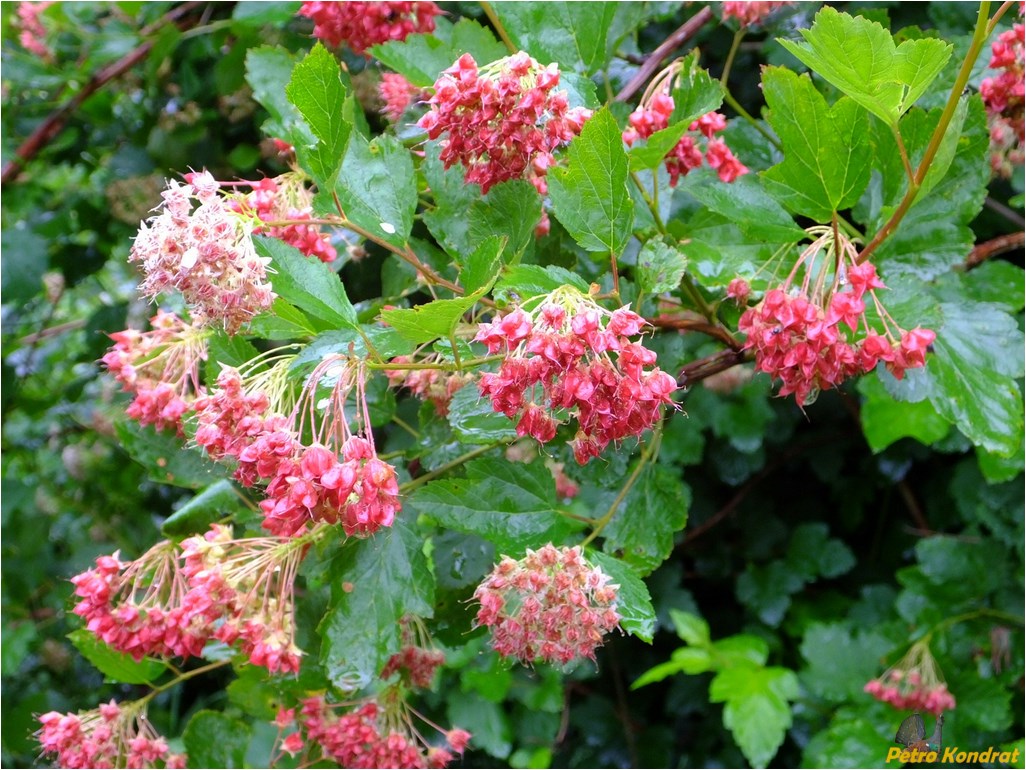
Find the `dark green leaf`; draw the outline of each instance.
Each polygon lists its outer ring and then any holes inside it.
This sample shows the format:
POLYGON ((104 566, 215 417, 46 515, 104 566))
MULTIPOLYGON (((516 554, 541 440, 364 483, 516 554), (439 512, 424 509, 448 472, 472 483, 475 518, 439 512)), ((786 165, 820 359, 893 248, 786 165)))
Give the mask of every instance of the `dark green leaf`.
POLYGON ((841 623, 816 623, 807 628, 801 644, 801 653, 808 666, 801 673, 802 682, 818 697, 833 700, 856 699, 861 696, 865 684, 880 673, 880 662, 893 647, 893 643, 885 637, 871 630, 861 629, 853 633, 841 623))
POLYGON ((167 665, 162 661, 146 657, 137 661, 130 655, 116 651, 97 638, 93 633, 85 629, 79 629, 68 634, 68 638, 80 653, 110 681, 126 684, 149 684, 155 682, 167 669, 167 665))
POLYGON ((773 243, 797 243, 805 238, 805 234, 775 199, 766 192, 758 175, 746 174, 727 184, 719 180, 714 170, 702 168, 690 172, 678 187, 691 195, 708 208, 727 218, 747 235, 773 243))
POLYGON ((561 542, 573 528, 567 518, 555 512, 557 505, 554 480, 549 470, 539 461, 526 465, 488 458, 474 460, 465 466, 467 478, 453 478, 430 482, 414 492, 407 504, 445 527, 469 534, 476 534, 492 542, 500 552, 518 556, 527 548, 537 548, 550 542, 561 542))
POLYGON ((775 198, 794 212, 825 222, 829 222, 833 213, 851 207, 858 200, 869 181, 871 153, 868 137, 868 116, 853 100, 843 98, 830 108, 809 77, 778 67, 767 67, 763 75, 763 92, 770 111, 768 120, 783 144, 784 161, 763 173, 766 189, 775 198))
POLYGON ((513 729, 501 706, 475 693, 464 693, 449 700, 448 719, 451 725, 471 732, 471 748, 478 748, 499 759, 507 758, 512 748, 513 729))
POLYGON ((188 766, 192 768, 245 768, 245 754, 250 738, 250 726, 242 721, 231 718, 218 711, 204 710, 195 713, 184 730, 183 739, 188 758, 188 766))
POLYGON ((630 237, 634 216, 632 201, 627 187, 628 165, 620 131, 611 113, 605 107, 585 123, 582 133, 570 143, 566 168, 556 166, 548 173, 549 188, 554 214, 582 248, 591 251, 621 253, 630 237))
POLYGON ((334 326, 341 326, 356 329, 358 322, 356 312, 349 300, 338 276, 326 265, 318 260, 306 257, 297 249, 277 239, 259 237, 254 240, 257 253, 272 260, 271 265, 275 273, 272 277, 273 288, 277 295, 311 316, 334 326))
POLYGON ((519 265, 506 269, 494 287, 494 293, 507 295, 516 302, 549 293, 565 285, 573 286, 582 292, 588 292, 589 284, 578 274, 557 266, 519 265))
POLYGON ((564 69, 590 75, 605 70, 618 44, 640 20, 639 9, 629 4, 610 2, 578 3, 566 2, 530 3, 498 2, 494 5, 501 22, 517 48, 529 52, 544 65, 554 61, 564 69))
MULTIPOLYGON (((396 246, 404 246, 409 238, 417 205, 417 192, 410 152, 394 137, 382 135, 369 142, 359 134, 350 140, 334 190, 348 220, 379 239, 396 246)), ((333 203, 319 203, 323 210, 333 210, 333 203)))
POLYGON ((0 277, 0 291, 3 295, 3 303, 26 302, 43 290, 43 276, 47 269, 49 261, 47 254, 48 244, 46 240, 23 226, 5 227, 2 234, 2 243, 0 247, 4 255, 4 268, 0 277))
POLYGON ((622 561, 610 555, 595 551, 587 551, 586 556, 589 561, 600 568, 612 578, 612 583, 620 586, 617 602, 617 610, 621 616, 620 625, 625 631, 651 645, 656 625, 656 615, 647 586, 635 570, 622 561))
POLYGON ((765 566, 750 565, 746 571, 738 578, 736 587, 737 597, 746 607, 755 612, 762 621, 771 626, 779 625, 791 603, 791 596, 803 588, 804 582, 800 575, 795 572, 793 568, 780 561, 774 561, 765 566))
POLYGON ((454 25, 443 17, 436 20, 436 28, 433 34, 411 34, 401 41, 393 41, 370 47, 370 51, 381 63, 406 77, 412 84, 421 87, 432 87, 443 71, 452 66, 463 53, 470 53, 480 66, 502 58, 509 54, 507 49, 496 40, 492 32, 471 19, 462 18, 454 25))
POLYGON ((309 171, 321 189, 331 189, 339 173, 354 121, 346 119, 344 108, 348 91, 342 80, 342 72, 338 62, 319 41, 307 56, 296 65, 285 91, 288 99, 302 115, 317 140, 315 147, 296 145, 296 152, 301 165, 309 171))
POLYGON ((851 570, 855 565, 855 558, 850 549, 841 541, 829 537, 829 528, 824 522, 802 524, 793 531, 788 549, 787 562, 806 582, 811 582, 820 577, 829 578, 837 577, 851 570))
POLYGON ((194 489, 204 487, 225 476, 224 469, 208 459, 200 449, 184 447, 183 440, 168 432, 158 432, 152 426, 142 427, 138 423, 126 419, 115 423, 115 429, 119 442, 129 456, 145 468, 150 479, 159 483, 194 489))
POLYGON ((413 529, 410 512, 402 511, 392 526, 365 540, 350 540, 340 551, 332 567, 333 581, 331 606, 318 627, 318 632, 323 638, 320 660, 332 682, 337 686, 348 688, 365 686, 377 677, 388 658, 403 646, 399 619, 408 614, 430 619, 433 612, 435 580, 423 551, 423 541, 413 529))
POLYGON ((914 403, 897 400, 889 394, 878 378, 864 377, 859 380, 858 388, 864 397, 859 413, 866 439, 873 452, 877 453, 903 438, 910 437, 927 446, 941 440, 948 434, 950 423, 940 415, 929 401, 914 403))
POLYGON ((469 383, 455 393, 450 403, 447 418, 455 434, 462 442, 476 444, 487 444, 495 442, 513 442, 517 437, 513 423, 503 415, 494 411, 489 399, 481 397, 478 387, 475 383, 469 383))
POLYGON ((617 555, 643 576, 649 574, 669 556, 673 548, 675 533, 684 528, 691 499, 690 489, 680 480, 679 475, 661 466, 649 465, 642 473, 621 506, 603 531, 603 551, 617 555))
POLYGON ((860 768, 872 766, 881 762, 881 753, 885 754, 886 740, 870 721, 848 715, 838 715, 826 729, 814 735, 803 751, 802 768, 860 768))
POLYGON ((231 481, 226 479, 222 479, 202 490, 178 509, 163 522, 160 530, 167 536, 183 536, 193 534, 203 534, 211 524, 240 508, 244 503, 231 481))

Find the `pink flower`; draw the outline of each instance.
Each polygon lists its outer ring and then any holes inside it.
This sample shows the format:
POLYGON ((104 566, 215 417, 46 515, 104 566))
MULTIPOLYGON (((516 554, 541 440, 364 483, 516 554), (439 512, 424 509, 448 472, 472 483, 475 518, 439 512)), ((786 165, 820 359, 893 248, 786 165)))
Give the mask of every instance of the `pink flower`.
POLYGON ((726 0, 721 7, 722 19, 737 18, 742 27, 753 26, 760 23, 764 18, 780 7, 791 5, 789 0, 778 1, 774 0, 726 0))
POLYGON ((393 40, 403 40, 411 33, 429 33, 435 30, 435 17, 443 12, 434 2, 416 1, 391 1, 365 2, 358 0, 350 0, 346 2, 304 2, 298 14, 314 20, 314 36, 331 45, 346 43, 355 53, 363 54, 371 46, 393 40))
POLYGON ((1013 28, 1002 33, 992 45, 992 56, 988 67, 998 72, 980 83, 980 93, 987 110, 990 128, 992 163, 995 173, 1004 177, 1011 177, 1013 166, 1022 165, 1024 157, 1024 132, 1026 128, 1024 117, 1024 37, 1024 24, 1016 23, 1013 28))
POLYGON ((304 220, 313 220, 312 194, 295 174, 287 173, 275 178, 266 178, 256 182, 244 182, 252 187, 252 192, 233 202, 234 209, 244 214, 252 214, 261 222, 290 221, 294 223, 266 226, 257 224, 252 231, 256 234, 267 233, 298 249, 306 255, 327 263, 334 261, 337 257, 337 252, 330 240, 329 236, 314 225, 303 224, 304 220))
POLYGON ((864 691, 883 703, 887 703, 900 711, 923 711, 936 715, 955 708, 956 701, 941 678, 938 668, 927 644, 921 641, 913 645, 905 657, 878 678, 869 681, 864 687, 864 691))
POLYGON ((493 646, 499 654, 528 664, 538 660, 565 665, 580 657, 594 659, 596 648, 602 644, 604 635, 619 626, 620 617, 615 608, 619 586, 609 584, 610 579, 602 570, 587 563, 579 547, 556 548, 550 543, 537 551, 527 550, 526 556, 518 561, 505 557, 476 589, 474 597, 480 604, 475 623, 491 628, 493 646))
POLYGON ((676 380, 655 367, 655 354, 629 338, 640 333, 645 321, 626 307, 610 312, 599 307, 593 300, 566 286, 544 297, 532 315, 519 308, 498 320, 481 324, 475 340, 484 342, 491 353, 507 353, 497 373, 484 373, 479 380, 479 393, 491 399, 494 410, 517 420, 517 435, 531 436, 543 443, 551 441, 567 414, 576 419, 579 429, 572 443, 577 461, 582 465, 608 445, 651 428, 660 417, 660 406, 671 403, 676 380))
POLYGON ((466 169, 465 180, 469 183, 479 183, 483 194, 496 184, 512 179, 527 178, 543 195, 548 190, 544 177, 554 161, 553 152, 578 134, 591 112, 581 107, 570 109, 565 92, 554 90, 559 82, 559 71, 555 64, 544 67, 525 53, 520 52, 479 69, 471 54, 465 54, 436 81, 429 111, 418 122, 432 140, 444 136, 440 157, 446 169, 459 162, 466 169))
POLYGON ((381 111, 391 123, 397 123, 402 117, 406 110, 414 100, 420 98, 422 90, 411 84, 404 76, 393 73, 384 73, 378 88, 379 95, 385 104, 381 111))

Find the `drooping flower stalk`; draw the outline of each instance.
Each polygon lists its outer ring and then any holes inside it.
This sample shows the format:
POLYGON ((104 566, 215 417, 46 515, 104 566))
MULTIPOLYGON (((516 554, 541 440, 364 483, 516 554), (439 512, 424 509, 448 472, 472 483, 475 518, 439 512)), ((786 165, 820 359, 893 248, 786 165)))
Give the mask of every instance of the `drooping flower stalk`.
POLYGON ((936 715, 955 708, 956 702, 954 696, 949 692, 929 647, 928 639, 922 639, 914 645, 902 659, 879 677, 867 683, 864 690, 878 700, 891 705, 901 711, 923 711, 936 715))

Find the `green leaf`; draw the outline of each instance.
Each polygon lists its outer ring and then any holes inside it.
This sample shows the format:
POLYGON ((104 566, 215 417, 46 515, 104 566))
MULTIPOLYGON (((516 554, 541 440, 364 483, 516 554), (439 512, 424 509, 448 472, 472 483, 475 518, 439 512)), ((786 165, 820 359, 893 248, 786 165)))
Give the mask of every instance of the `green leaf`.
POLYGON ((435 579, 422 549, 423 540, 413 529, 409 513, 405 511, 398 516, 392 527, 379 531, 370 539, 349 541, 340 550, 331 568, 333 577, 331 605, 317 629, 323 639, 320 660, 329 678, 335 685, 348 689, 365 686, 377 677, 388 658, 402 647, 402 635, 399 620, 408 614, 430 619, 433 613, 435 579))
POLYGON ((702 168, 691 171, 677 188, 689 194, 709 209, 727 218, 748 236, 779 244, 799 242, 805 238, 805 233, 777 201, 767 193, 759 176, 752 174, 743 175, 728 185, 720 181, 713 169, 702 168))
POLYGON ((276 297, 270 310, 253 318, 247 326, 247 331, 264 339, 277 340, 292 339, 311 336, 316 334, 316 330, 308 318, 299 310, 280 297, 276 297))
POLYGON ((857 388, 864 397, 859 413, 864 434, 872 452, 877 453, 903 438, 913 438, 927 446, 941 440, 949 433, 950 422, 940 415, 929 401, 914 403, 899 401, 892 397, 877 377, 864 377, 859 380, 857 388))
POLYGON ((791 708, 788 701, 796 699, 799 693, 798 680, 793 671, 777 667, 738 666, 720 671, 710 684, 710 701, 725 703, 722 722, 731 732, 748 761, 755 767, 766 767, 779 749, 792 722, 791 708))
POLYGON ((768 625, 775 627, 779 625, 791 603, 791 596, 803 588, 804 582, 800 575, 795 572, 793 568, 780 561, 775 561, 765 565, 751 565, 738 577, 736 589, 737 597, 741 603, 756 613, 761 620, 768 625))
POLYGON ((569 285, 585 293, 589 291, 589 285, 579 274, 557 266, 518 265, 506 269, 494 287, 494 294, 510 296, 516 302, 549 293, 565 285, 569 285))
POLYGON ((462 18, 454 25, 445 18, 437 18, 434 34, 411 34, 401 41, 391 41, 370 47, 370 53, 385 66, 401 74, 414 85, 420 87, 432 87, 444 69, 450 68, 463 53, 470 53, 480 66, 509 55, 507 49, 496 40, 492 32, 471 19, 462 18))
POLYGON ((718 640, 711 645, 717 669, 735 666, 763 666, 768 658, 769 650, 768 644, 764 638, 748 634, 738 634, 718 640))
POLYGON ((238 367, 255 358, 258 354, 257 348, 241 335, 234 335, 230 336, 222 330, 218 330, 208 338, 207 357, 205 372, 208 381, 215 380, 224 366, 238 367))
POLYGON ((645 140, 640 140, 639 144, 632 146, 628 152, 630 171, 636 171, 653 169, 659 166, 668 153, 674 148, 687 131, 689 124, 680 122, 654 133, 645 140))
POLYGON ((802 768, 861 768, 874 766, 881 763, 881 755, 885 755, 886 740, 869 720, 848 715, 838 714, 826 729, 813 735, 803 752, 802 768))
POLYGON ((890 125, 896 126, 899 118, 914 104, 944 67, 952 51, 952 46, 938 39, 926 38, 907 40, 897 47, 889 32, 878 23, 860 16, 853 17, 825 6, 817 14, 812 29, 800 30, 806 43, 778 39, 780 43, 797 58, 851 98, 890 125))
POLYGON ((468 730, 472 736, 470 744, 472 748, 478 748, 499 759, 504 759, 509 756, 512 746, 513 729, 503 709, 497 704, 487 700, 477 693, 462 693, 457 697, 451 697, 448 702, 448 721, 455 727, 468 730))
POLYGON ((661 466, 648 465, 642 472, 636 483, 604 530, 603 551, 616 555, 630 565, 643 576, 649 574, 669 556, 673 549, 675 533, 684 528, 691 499, 690 489, 680 480, 679 475, 661 466))
POLYGON ((447 418, 455 436, 463 443, 488 444, 496 442, 511 442, 517 439, 515 428, 509 419, 494 410, 489 399, 481 397, 478 387, 475 383, 469 383, 456 392, 450 402, 447 418))
POLYGON ((317 140, 316 146, 296 145, 296 151, 300 164, 309 171, 321 189, 331 189, 339 173, 354 121, 346 119, 344 106, 348 92, 342 80, 342 71, 337 60, 319 41, 307 56, 294 67, 291 79, 285 89, 288 99, 303 117, 317 140))
POLYGON ((695 614, 671 608, 670 615, 676 633, 686 643, 695 647, 708 647, 710 643, 710 631, 708 623, 702 618, 695 614))
POLYGON ((210 524, 237 510, 244 504, 232 482, 226 479, 222 479, 202 490, 171 514, 161 525, 161 533, 170 536, 181 536, 206 532, 210 524))
POLYGON ((761 174, 767 191, 792 211, 825 222, 830 220, 833 213, 851 207, 859 198, 869 182, 871 153, 868 137, 868 117, 851 99, 843 98, 830 108, 807 75, 800 75, 781 67, 766 67, 763 76, 763 91, 769 110, 768 120, 782 142, 785 160, 761 174))
POLYGON ((1015 319, 994 306, 983 303, 964 302, 959 304, 943 302, 939 307, 943 317, 934 345, 935 353, 928 358, 927 371, 933 383, 931 402, 939 414, 954 424, 976 445, 1002 456, 1010 456, 1021 449, 1024 426, 1023 402, 1017 379, 1022 377, 1024 368, 1023 353, 1024 338, 1015 319))
POLYGON ((309 315, 333 326, 340 326, 355 329, 358 325, 357 315, 337 274, 319 260, 308 258, 294 247, 274 238, 256 237, 254 242, 258 255, 271 258, 271 266, 275 273, 272 277, 272 284, 276 294, 309 315))
POLYGON ((807 582, 811 582, 820 577, 829 578, 837 577, 851 570, 857 564, 853 553, 842 541, 829 537, 829 528, 824 522, 801 524, 792 532, 787 554, 787 563, 807 582))
POLYGON ((324 332, 318 335, 297 354, 290 367, 293 372, 307 364, 316 364, 330 354, 350 355, 350 349, 355 357, 365 358, 371 355, 367 345, 368 339, 378 355, 385 359, 411 354, 415 348, 414 344, 404 339, 393 329, 376 324, 372 325, 361 325, 356 329, 346 329, 324 332))
POLYGON ((623 3, 609 2, 578 3, 561 1, 542 3, 497 2, 493 4, 500 21, 516 47, 529 53, 543 64, 555 62, 562 68, 584 74, 591 75, 606 69, 619 43, 641 20, 639 9, 623 3))
POLYGON ((475 292, 480 289, 488 290, 497 277, 502 266, 502 254, 509 239, 502 237, 494 236, 486 239, 466 258, 459 275, 460 282, 467 292, 475 292))
POLYGON ((527 548, 537 548, 550 542, 560 542, 573 530, 569 520, 555 512, 557 504, 554 481, 550 472, 540 460, 527 465, 489 458, 475 459, 465 466, 466 478, 451 478, 430 482, 414 492, 407 504, 420 513, 428 516, 442 526, 464 533, 478 535, 491 542, 503 553, 519 555, 527 548))
POLYGON ((460 263, 466 255, 482 247, 483 243, 493 237, 505 237, 504 262, 512 264, 532 248, 535 240, 534 230, 541 217, 541 197, 529 182, 522 180, 511 180, 494 186, 482 198, 479 185, 465 183, 463 169, 458 164, 446 170, 438 157, 440 149, 437 142, 429 142, 426 147, 426 157, 421 167, 436 204, 436 209, 423 212, 424 223, 442 246, 460 263))
POLYGON ((250 726, 242 721, 231 718, 220 712, 209 710, 203 710, 195 713, 186 727, 183 736, 189 767, 200 768, 245 768, 245 755, 250 739, 250 726))
POLYGON ((620 586, 617 602, 617 610, 621 617, 620 625, 625 631, 651 645, 656 626, 656 615, 647 586, 637 572, 626 563, 608 554, 590 550, 585 553, 588 561, 599 567, 612 578, 612 583, 620 586))
POLYGON ((402 337, 415 343, 425 343, 440 338, 448 338, 452 333, 464 314, 486 294, 490 286, 486 285, 469 295, 452 299, 436 300, 409 309, 401 308, 381 311, 381 319, 397 331, 402 337))
POLYGON ((48 241, 29 229, 22 223, 13 227, 5 227, 0 238, 0 249, 6 256, 4 260, 4 269, 0 275, 0 291, 3 295, 3 303, 24 303, 43 290, 43 276, 48 266, 48 241))
POLYGON ((674 108, 670 118, 670 125, 680 122, 687 126, 692 122, 707 113, 718 109, 723 100, 723 89, 718 80, 714 80, 705 69, 698 66, 698 55, 696 51, 683 59, 681 71, 677 79, 672 93, 674 108))
POLYGON ((316 139, 304 121, 302 115, 288 99, 286 88, 292 77, 292 73, 297 61, 296 55, 278 46, 263 46, 246 51, 246 81, 252 89, 254 98, 269 112, 270 117, 262 129, 268 134, 294 144, 305 145, 315 143, 316 139))
POLYGON ((133 421, 126 419, 115 421, 115 431, 121 446, 130 457, 145 468, 148 478, 158 483, 194 489, 207 486, 225 475, 224 469, 213 462, 200 449, 184 447, 182 440, 168 432, 158 432, 151 426, 144 427, 133 421))
POLYGON ((687 268, 687 258, 682 251, 658 239, 651 239, 645 243, 638 255, 636 278, 640 294, 658 294, 676 290, 687 268))
POLYGON ((156 659, 145 657, 137 661, 130 655, 116 651, 97 638, 93 633, 83 628, 72 632, 66 636, 81 654, 110 681, 126 684, 149 684, 157 680, 167 669, 166 663, 156 659))
POLYGON ((634 216, 633 206, 627 186, 628 164, 619 128, 608 108, 603 108, 584 124, 581 134, 570 143, 566 168, 556 167, 548 172, 549 190, 554 214, 582 248, 589 251, 621 253, 630 237, 634 216))
POLYGON ((801 673, 801 679, 808 689, 818 697, 835 701, 859 699, 867 682, 879 674, 881 660, 893 647, 893 643, 881 634, 864 629, 853 632, 840 623, 813 623, 806 630, 799 649, 808 666, 801 673))
MULTIPOLYGON (((395 246, 404 246, 409 238, 417 205, 417 191, 410 152, 394 137, 382 135, 369 142, 358 133, 350 140, 334 190, 347 219, 377 238, 395 246)), ((333 210, 335 204, 318 195, 320 210, 333 210)))

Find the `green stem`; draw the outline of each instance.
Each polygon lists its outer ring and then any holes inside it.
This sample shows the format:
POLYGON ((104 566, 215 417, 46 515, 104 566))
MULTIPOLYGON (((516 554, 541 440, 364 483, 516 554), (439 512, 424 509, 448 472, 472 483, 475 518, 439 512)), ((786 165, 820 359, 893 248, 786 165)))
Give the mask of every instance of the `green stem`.
POLYGON ((582 543, 582 547, 586 547, 598 537, 611 520, 640 476, 645 467, 657 456, 661 440, 662 426, 660 422, 653 431, 652 437, 640 456, 637 464, 617 496, 605 514, 596 522, 593 530, 582 543))
POLYGON ((778 138, 767 129, 738 102, 729 91, 724 91, 724 99, 729 106, 741 117, 745 120, 764 136, 776 150, 783 152, 783 147, 778 138))
POLYGON ((928 643, 934 635, 960 623, 984 617, 990 617, 1018 625, 1024 625, 1024 618, 1001 611, 988 608, 983 608, 947 618, 935 625, 916 642, 919 643, 924 641, 928 643))
POLYGON ((502 360, 507 357, 503 354, 497 354, 463 361, 461 367, 455 363, 373 363, 369 362, 365 364, 368 369, 376 370, 403 371, 432 370, 449 371, 462 371, 462 369, 471 368, 502 360))
POLYGON ((514 45, 490 2, 479 2, 482 9, 497 33, 500 39, 505 45, 511 54, 517 53, 519 49, 514 45))
MULTIPOLYGON (((631 170, 630 175, 632 180, 642 197, 654 220, 657 228, 661 234, 667 234, 667 229, 661 217, 657 204, 647 192, 637 172, 631 170)), ((657 178, 654 184, 658 184, 657 178)), ((656 174, 654 171, 653 175, 655 178, 656 174)))
POLYGON ((229 664, 231 660, 218 661, 178 675, 171 681, 159 686, 155 687, 145 696, 135 703, 140 706, 150 701, 157 695, 168 690, 177 685, 183 682, 229 664))
POLYGON ((726 90, 728 79, 737 52, 744 35, 744 27, 741 27, 735 34, 721 75, 720 82, 721 86, 726 90))
POLYGON ((451 461, 400 486, 400 493, 407 494, 426 483, 450 471, 463 465, 467 462, 500 446, 502 442, 493 442, 493 443, 481 446, 463 454, 451 461))
POLYGON ((922 158, 899 205, 887 222, 861 252, 856 261, 860 264, 864 263, 869 257, 894 230, 907 213, 915 200, 954 115, 975 63, 988 36, 990 0, 984 0, 980 5, 975 31, 970 45, 937 125, 932 135, 922 158))

